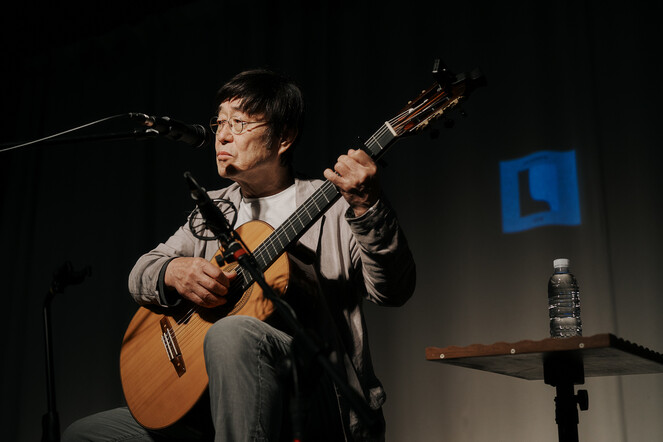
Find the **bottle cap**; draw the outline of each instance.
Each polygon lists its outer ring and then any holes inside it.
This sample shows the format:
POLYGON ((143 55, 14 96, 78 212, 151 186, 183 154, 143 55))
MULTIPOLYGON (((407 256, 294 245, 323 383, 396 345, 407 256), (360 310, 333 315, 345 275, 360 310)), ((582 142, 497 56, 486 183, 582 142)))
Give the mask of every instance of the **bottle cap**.
POLYGON ((553 261, 553 264, 554 268, 569 267, 570 262, 569 259, 563 258, 558 258, 553 261))

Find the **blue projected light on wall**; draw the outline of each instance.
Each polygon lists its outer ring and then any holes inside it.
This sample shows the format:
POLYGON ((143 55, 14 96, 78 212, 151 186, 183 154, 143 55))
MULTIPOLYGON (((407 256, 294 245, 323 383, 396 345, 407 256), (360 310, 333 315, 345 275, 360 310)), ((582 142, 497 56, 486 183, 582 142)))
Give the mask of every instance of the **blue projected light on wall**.
POLYGON ((575 150, 562 152, 556 151, 541 151, 522 158, 500 162, 503 233, 512 233, 547 225, 577 225, 581 223, 580 215, 575 150))

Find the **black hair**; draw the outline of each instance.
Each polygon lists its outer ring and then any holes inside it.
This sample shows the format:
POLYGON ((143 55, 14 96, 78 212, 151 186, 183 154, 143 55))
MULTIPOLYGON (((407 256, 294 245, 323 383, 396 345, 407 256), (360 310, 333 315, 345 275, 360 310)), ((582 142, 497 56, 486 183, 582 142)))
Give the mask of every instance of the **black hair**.
POLYGON ((230 100, 239 99, 240 110, 249 115, 262 115, 268 123, 268 130, 269 146, 285 137, 291 138, 293 144, 281 158, 284 165, 291 164, 294 148, 302 129, 304 106, 302 93, 298 86, 291 80, 280 74, 266 69, 257 69, 242 72, 236 75, 219 89, 216 99, 216 105, 217 111, 223 102, 230 100))

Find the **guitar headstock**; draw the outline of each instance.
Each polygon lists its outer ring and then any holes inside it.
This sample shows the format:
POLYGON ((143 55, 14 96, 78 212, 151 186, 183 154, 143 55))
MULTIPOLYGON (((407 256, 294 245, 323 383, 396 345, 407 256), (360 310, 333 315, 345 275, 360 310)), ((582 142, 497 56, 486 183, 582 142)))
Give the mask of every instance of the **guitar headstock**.
POLYGON ((433 121, 449 113, 458 106, 461 102, 466 100, 475 89, 486 84, 485 78, 478 68, 468 73, 453 75, 445 69, 439 70, 439 63, 437 60, 433 72, 437 82, 428 89, 424 91, 404 108, 399 115, 388 122, 398 136, 410 135, 425 129, 433 121))

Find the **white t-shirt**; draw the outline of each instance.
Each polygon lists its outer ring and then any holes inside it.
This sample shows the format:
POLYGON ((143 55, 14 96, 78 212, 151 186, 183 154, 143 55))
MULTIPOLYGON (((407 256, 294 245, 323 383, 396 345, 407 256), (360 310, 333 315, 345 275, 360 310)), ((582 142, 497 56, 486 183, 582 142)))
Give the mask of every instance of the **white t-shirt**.
POLYGON ((293 183, 291 186, 279 193, 267 197, 255 198, 242 198, 238 211, 237 221, 234 227, 238 227, 247 222, 253 220, 260 220, 269 224, 272 228, 276 228, 281 225, 283 221, 295 211, 296 207, 295 197, 297 192, 293 183))

